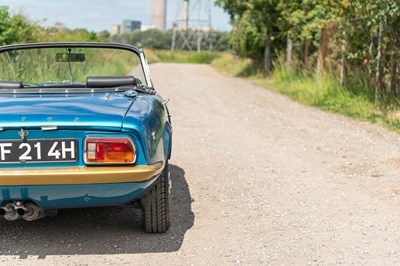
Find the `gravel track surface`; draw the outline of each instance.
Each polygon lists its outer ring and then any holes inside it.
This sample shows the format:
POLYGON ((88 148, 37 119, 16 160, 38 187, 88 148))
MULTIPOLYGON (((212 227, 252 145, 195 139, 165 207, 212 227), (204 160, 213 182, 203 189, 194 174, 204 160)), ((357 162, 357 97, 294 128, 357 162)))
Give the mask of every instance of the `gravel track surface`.
POLYGON ((105 264, 130 265, 220 265, 361 264, 400 264, 400 148, 398 135, 378 126, 356 121, 295 103, 285 97, 252 85, 247 81, 222 75, 206 65, 156 64, 151 67, 157 90, 166 98, 171 98, 169 107, 173 115, 174 137, 173 158, 170 162, 173 182, 172 213, 172 225, 167 234, 152 235, 143 233, 140 227, 140 213, 133 209, 109 208, 60 211, 57 216, 29 223, 21 221, 11 223, 0 220, 0 263, 7 265, 101 265, 105 264))

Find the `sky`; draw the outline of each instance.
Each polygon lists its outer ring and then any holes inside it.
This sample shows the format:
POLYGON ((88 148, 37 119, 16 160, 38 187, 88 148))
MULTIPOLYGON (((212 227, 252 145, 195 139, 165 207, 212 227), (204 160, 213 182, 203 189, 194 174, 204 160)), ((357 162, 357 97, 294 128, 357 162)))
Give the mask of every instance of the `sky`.
MULTIPOLYGON (((22 12, 26 16, 33 21, 45 26, 53 26, 56 22, 60 22, 68 28, 72 29, 79 28, 85 28, 91 31, 99 32, 105 30, 110 30, 112 24, 121 24, 122 20, 127 19, 142 21, 142 25, 146 25, 150 24, 150 0, 116 0, 112 1, 108 0, 0 0, 0 5, 10 6, 11 12, 16 13, 22 12)), ((222 31, 230 31, 231 27, 228 15, 220 8, 213 5, 211 22, 213 28, 222 31)), ((174 20, 182 18, 182 13, 181 9, 183 0, 167 0, 167 28, 171 28, 174 20)), ((196 2, 201 0, 191 0, 192 5, 196 2)), ((208 0, 202 0, 204 3, 208 0)))

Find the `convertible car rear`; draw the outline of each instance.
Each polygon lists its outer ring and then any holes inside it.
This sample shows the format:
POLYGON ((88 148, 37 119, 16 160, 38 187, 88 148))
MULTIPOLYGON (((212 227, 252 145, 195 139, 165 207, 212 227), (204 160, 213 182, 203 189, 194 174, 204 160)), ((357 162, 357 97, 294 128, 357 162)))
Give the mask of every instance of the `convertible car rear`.
POLYGON ((0 47, 0 116, 0 215, 10 222, 21 218, 29 221, 36 220, 57 209, 131 205, 141 207, 143 226, 146 232, 166 232, 169 227, 169 193, 170 179, 168 167, 171 150, 172 127, 166 101, 161 98, 154 89, 147 63, 142 50, 126 45, 106 43, 35 43, 0 47))

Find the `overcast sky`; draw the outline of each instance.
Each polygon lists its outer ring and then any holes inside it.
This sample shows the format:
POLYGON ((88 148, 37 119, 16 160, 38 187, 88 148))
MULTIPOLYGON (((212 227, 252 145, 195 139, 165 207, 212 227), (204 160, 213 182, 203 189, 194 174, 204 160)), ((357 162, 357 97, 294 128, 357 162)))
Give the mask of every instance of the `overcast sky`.
MULTIPOLYGON (((25 15, 34 21, 38 22, 42 25, 51 26, 58 22, 62 23, 68 28, 72 29, 77 28, 84 28, 95 31, 109 30, 113 24, 119 24, 125 19, 140 20, 144 26, 150 24, 150 0, 116 0, 112 1, 108 0, 0 0, 0 5, 5 5, 10 7, 11 11, 17 13, 21 11, 25 15)), ((228 31, 231 29, 228 16, 221 8, 212 6, 212 27, 219 30, 228 31)), ((182 17, 181 11, 177 12, 183 0, 167 0, 167 28, 171 28, 173 22, 176 18, 178 12, 178 18, 182 17)), ((203 4, 208 0, 202 0, 203 4)), ((197 0, 192 0, 192 4, 196 1, 197 0)))

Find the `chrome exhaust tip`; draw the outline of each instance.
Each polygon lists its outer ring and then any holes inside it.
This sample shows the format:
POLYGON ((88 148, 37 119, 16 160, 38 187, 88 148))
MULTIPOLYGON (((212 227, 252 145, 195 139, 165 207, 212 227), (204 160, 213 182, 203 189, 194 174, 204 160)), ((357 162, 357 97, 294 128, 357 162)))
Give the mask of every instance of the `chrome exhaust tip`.
POLYGON ((33 203, 29 202, 24 204, 25 203, 21 201, 17 201, 15 202, 11 202, 2 207, 0 207, 0 216, 3 216, 6 220, 11 221, 17 220, 21 218, 22 218, 27 221, 33 221, 42 218, 46 216, 45 210, 33 203))
POLYGON ((19 219, 20 217, 17 212, 15 208, 16 208, 15 204, 13 203, 7 203, 6 205, 0 208, 0 215, 2 215, 6 220, 10 221, 14 221, 19 219), (4 216, 3 214, 4 212, 4 216))
POLYGON ((14 207, 16 212, 19 216, 23 216, 27 211, 27 210, 22 201, 16 201, 15 203, 15 207, 14 207))
POLYGON ((43 209, 33 203, 26 203, 25 206, 26 211, 23 215, 22 218, 27 221, 32 221, 45 217, 46 215, 43 209))
POLYGON ((17 214, 20 216, 23 216, 27 211, 28 210, 24 207, 16 207, 15 209, 17 214))
POLYGON ((1 207, 0 210, 0 216, 4 216, 7 212, 7 210, 3 207, 1 207))

